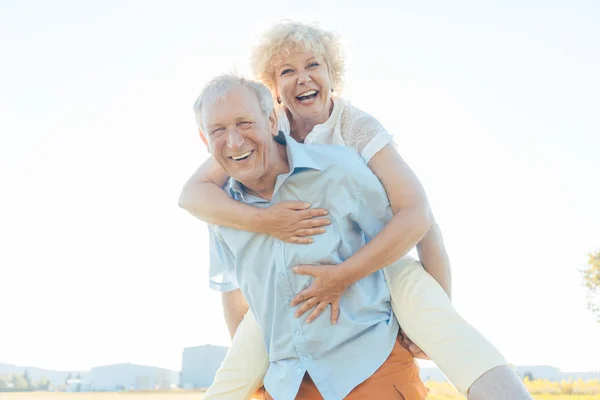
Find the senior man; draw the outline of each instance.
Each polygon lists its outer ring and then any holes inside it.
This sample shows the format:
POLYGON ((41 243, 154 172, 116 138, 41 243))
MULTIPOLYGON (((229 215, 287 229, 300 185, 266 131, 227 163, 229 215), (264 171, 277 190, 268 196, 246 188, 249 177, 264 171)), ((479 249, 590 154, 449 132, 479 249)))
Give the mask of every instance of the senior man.
POLYGON ((375 272, 350 285, 341 297, 339 320, 332 325, 329 318, 318 318, 308 325, 304 318, 294 318, 295 307, 289 306, 294 295, 310 285, 311 277, 293 273, 292 267, 302 264, 338 264, 358 250, 381 230, 393 215, 385 190, 377 178, 354 151, 340 147, 299 144, 280 135, 270 92, 260 83, 226 75, 215 78, 207 84, 196 103, 203 137, 213 158, 230 177, 225 190, 236 200, 263 207, 280 201, 304 199, 329 211, 333 226, 311 244, 302 246, 282 242, 268 235, 209 225, 211 287, 222 292, 241 290, 260 326, 269 354, 269 364, 264 380, 267 398, 285 399, 424 399, 426 392, 411 354, 400 345, 397 339, 399 328, 390 306, 390 294, 382 271, 375 272))

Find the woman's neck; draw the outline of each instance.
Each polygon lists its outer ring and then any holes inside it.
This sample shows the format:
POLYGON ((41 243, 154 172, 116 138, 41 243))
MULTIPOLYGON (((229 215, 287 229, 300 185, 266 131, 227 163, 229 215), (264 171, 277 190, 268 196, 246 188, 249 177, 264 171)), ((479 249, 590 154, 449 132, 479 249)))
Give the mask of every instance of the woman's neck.
POLYGON ((333 98, 330 102, 329 112, 324 115, 324 117, 317 120, 308 120, 300 118, 295 118, 287 108, 285 110, 288 120, 290 124, 290 134, 297 142, 303 143, 305 139, 314 128, 317 125, 325 123, 329 118, 333 110, 334 105, 333 98))

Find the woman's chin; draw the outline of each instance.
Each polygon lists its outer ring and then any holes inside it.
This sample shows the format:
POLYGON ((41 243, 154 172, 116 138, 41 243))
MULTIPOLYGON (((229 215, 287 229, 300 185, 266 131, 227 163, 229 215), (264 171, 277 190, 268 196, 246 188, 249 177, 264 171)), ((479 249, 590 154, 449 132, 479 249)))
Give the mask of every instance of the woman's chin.
MULTIPOLYGON (((320 102, 318 103, 314 103, 309 106, 305 106, 295 107, 297 116, 302 119, 312 121, 321 119, 324 115, 328 117, 329 114, 324 112, 324 108, 320 102)), ((325 122, 326 119, 320 122, 325 122)))

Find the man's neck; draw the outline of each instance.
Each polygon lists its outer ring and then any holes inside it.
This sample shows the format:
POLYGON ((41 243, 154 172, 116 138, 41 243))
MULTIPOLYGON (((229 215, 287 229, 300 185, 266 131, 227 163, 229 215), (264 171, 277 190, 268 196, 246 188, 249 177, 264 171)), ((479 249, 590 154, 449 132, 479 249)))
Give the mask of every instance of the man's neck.
POLYGON ((282 174, 288 173, 290 170, 290 165, 287 153, 286 146, 278 143, 274 143, 276 151, 273 158, 268 168, 268 173, 266 174, 258 180, 253 182, 242 183, 249 194, 262 198, 266 200, 271 200, 274 193, 277 177, 282 174))

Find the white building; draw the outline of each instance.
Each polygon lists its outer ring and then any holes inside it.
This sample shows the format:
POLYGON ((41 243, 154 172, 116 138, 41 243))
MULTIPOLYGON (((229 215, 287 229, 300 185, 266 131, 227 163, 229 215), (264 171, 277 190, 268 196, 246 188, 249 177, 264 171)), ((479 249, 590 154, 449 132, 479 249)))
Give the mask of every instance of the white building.
POLYGON ((160 389, 167 389, 174 385, 178 385, 178 373, 173 371, 161 368, 127 363, 97 367, 92 368, 85 386, 93 391, 143 390, 160 389))
POLYGON ((205 346, 189 347, 184 349, 182 359, 182 369, 180 379, 180 385, 184 388, 205 388, 211 385, 214 379, 215 373, 220 366, 227 352, 227 347, 210 345, 203 345, 205 346))
POLYGON ((83 386, 82 381, 81 379, 73 378, 66 380, 66 391, 69 392, 78 392, 82 391, 83 386))

